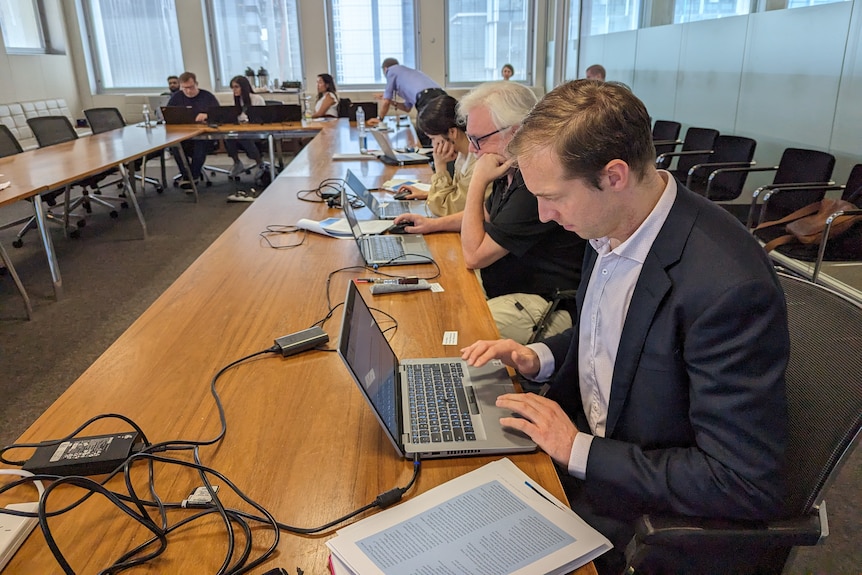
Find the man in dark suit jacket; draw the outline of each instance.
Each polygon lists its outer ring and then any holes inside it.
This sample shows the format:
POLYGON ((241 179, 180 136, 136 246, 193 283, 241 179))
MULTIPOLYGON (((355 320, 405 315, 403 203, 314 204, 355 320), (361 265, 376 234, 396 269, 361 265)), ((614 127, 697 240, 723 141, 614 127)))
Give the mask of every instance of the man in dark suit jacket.
MULTIPOLYGON (((643 104, 623 85, 579 80, 558 87, 537 104, 510 145, 531 192, 538 198, 540 216, 590 239, 577 298, 579 318, 572 330, 538 344, 524 347, 509 340, 476 343, 462 350, 464 359, 476 365, 498 357, 532 379, 551 381, 546 398, 535 394, 501 395, 498 404, 524 417, 503 419, 503 424, 525 432, 566 471, 562 478, 573 509, 614 542, 617 551, 596 566, 619 565, 620 553, 633 534, 632 521, 644 512, 745 520, 773 519, 782 515, 782 466, 786 437, 786 406, 784 376, 789 350, 784 296, 768 259, 749 233, 722 209, 677 184, 670 174, 655 169, 649 117, 643 104)), ((694 568, 685 555, 671 569, 694 568)))

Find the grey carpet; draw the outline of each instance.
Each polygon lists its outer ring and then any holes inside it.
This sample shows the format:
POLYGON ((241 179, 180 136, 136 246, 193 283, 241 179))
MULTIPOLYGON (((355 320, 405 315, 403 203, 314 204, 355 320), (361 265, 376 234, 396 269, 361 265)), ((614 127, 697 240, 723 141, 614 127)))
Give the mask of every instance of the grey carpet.
MULTIPOLYGON (((78 240, 66 240, 58 227, 52 228, 66 295, 62 301, 55 302, 45 259, 36 233, 27 234, 23 249, 11 248, 14 230, 0 231, 0 240, 6 247, 33 300, 34 320, 26 322, 24 308, 9 276, 0 279, 0 446, 11 443, 132 323, 249 204, 227 204, 224 199, 234 191, 234 185, 218 175, 212 188, 202 188, 199 204, 174 187, 157 196, 150 187, 141 200, 151 237, 141 242, 141 229, 132 210, 124 210, 116 221, 97 208, 78 240)), ((801 550, 784 572, 788 574, 862 574, 862 547, 858 544, 862 511, 862 449, 850 457, 827 496, 831 534, 825 545, 801 550)), ((0 209, 0 223, 14 218, 14 214, 29 213, 29 206, 23 204, 0 209)))

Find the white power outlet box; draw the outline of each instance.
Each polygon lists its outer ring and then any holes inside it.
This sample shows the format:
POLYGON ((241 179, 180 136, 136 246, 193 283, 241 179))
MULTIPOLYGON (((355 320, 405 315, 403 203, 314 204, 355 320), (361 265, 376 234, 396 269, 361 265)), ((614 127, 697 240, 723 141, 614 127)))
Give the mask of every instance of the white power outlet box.
MULTIPOLYGON (((15 516, 0 512, 0 571, 2 571, 38 523, 38 519, 34 518, 15 516)), ((5 509, 17 511, 36 513, 39 505, 36 501, 28 503, 10 504, 5 509)))

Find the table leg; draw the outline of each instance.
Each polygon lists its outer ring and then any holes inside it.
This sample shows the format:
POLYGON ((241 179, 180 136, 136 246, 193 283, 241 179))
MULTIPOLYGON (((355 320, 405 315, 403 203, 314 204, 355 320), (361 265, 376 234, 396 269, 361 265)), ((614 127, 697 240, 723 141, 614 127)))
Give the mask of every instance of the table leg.
POLYGON ((267 134, 267 138, 269 149, 270 168, 271 182, 275 182, 274 181, 276 177, 275 158, 275 148, 274 139, 272 133, 267 134))
POLYGON ((122 163, 118 167, 123 180, 123 184, 126 191, 126 195, 134 207, 143 230, 143 234, 145 241, 148 237, 148 233, 146 223, 137 201, 134 187, 131 183, 128 170, 122 163))
POLYGON ((44 208, 40 197, 35 197, 33 203, 37 226, 46 254, 51 275, 56 299, 58 300, 62 299, 63 295, 62 281, 51 237, 46 225, 44 208))

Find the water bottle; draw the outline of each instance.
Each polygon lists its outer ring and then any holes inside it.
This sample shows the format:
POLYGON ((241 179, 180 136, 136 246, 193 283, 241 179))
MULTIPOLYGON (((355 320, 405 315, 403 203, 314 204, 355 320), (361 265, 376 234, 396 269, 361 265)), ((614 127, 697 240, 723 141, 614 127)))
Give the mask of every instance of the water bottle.
POLYGON ((356 113, 356 121, 359 132, 359 137, 360 153, 367 153, 367 136, 365 130, 365 114, 363 106, 358 106, 356 113))
POLYGON ((312 115, 311 96, 307 94, 303 94, 303 108, 304 120, 309 121, 312 119, 312 115))
POLYGON ((148 104, 144 103, 143 106, 142 113, 145 127, 150 127, 150 112, 148 104))

